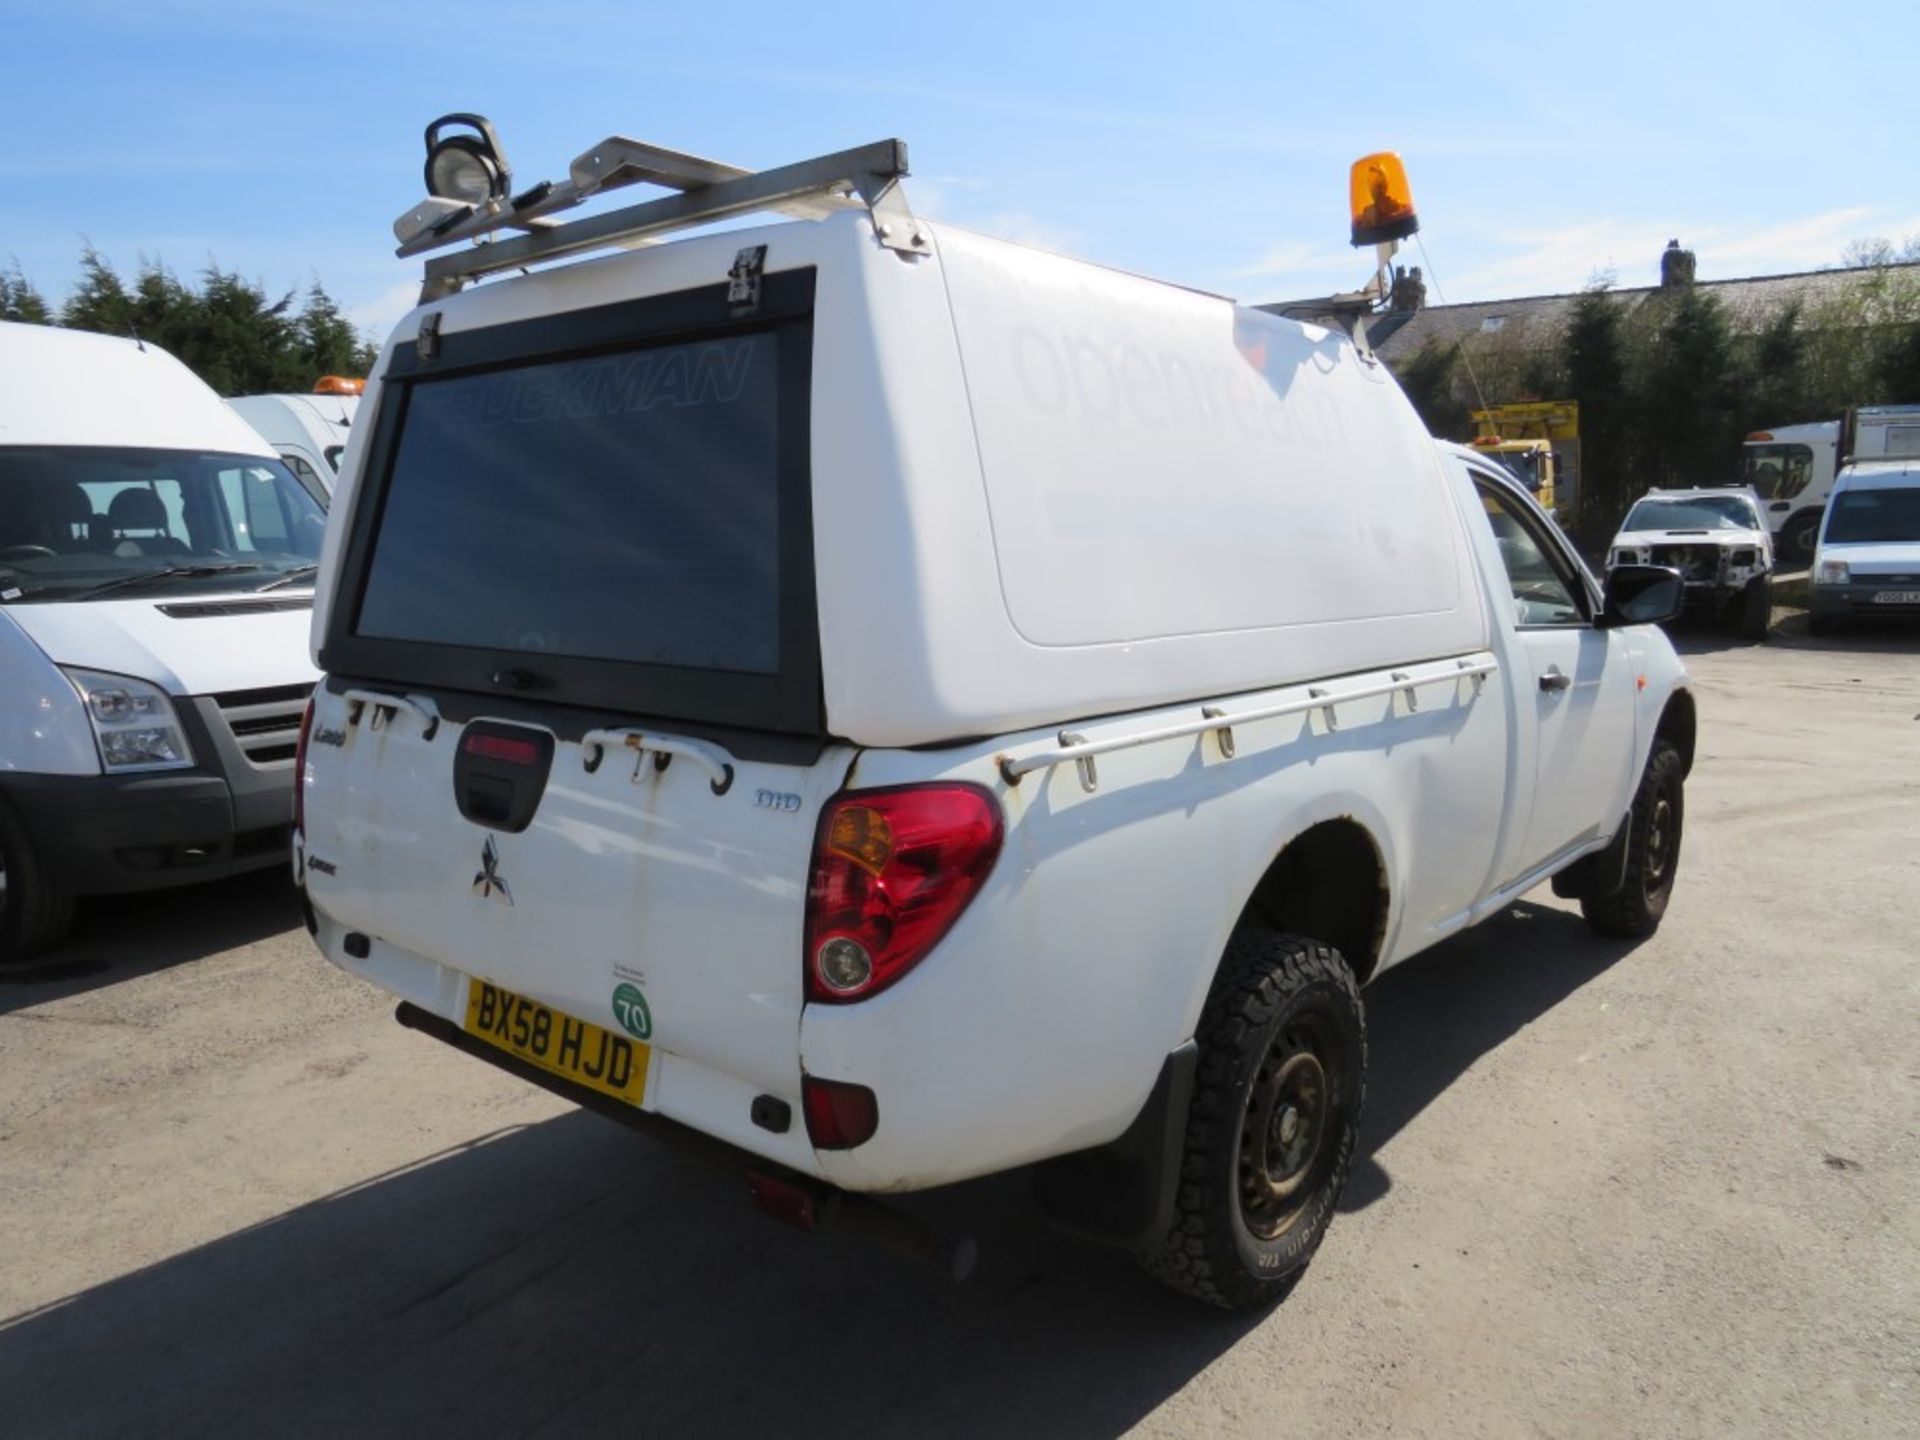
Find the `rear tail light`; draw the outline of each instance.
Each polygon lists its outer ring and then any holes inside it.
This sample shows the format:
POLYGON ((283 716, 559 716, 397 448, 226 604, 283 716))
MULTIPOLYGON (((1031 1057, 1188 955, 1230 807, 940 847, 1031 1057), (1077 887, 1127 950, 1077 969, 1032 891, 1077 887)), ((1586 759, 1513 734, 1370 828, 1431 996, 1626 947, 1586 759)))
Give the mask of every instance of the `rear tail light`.
POLYGON ((820 821, 809 885, 806 930, 806 992, 817 1003, 849 1003, 863 999, 898 981, 938 943, 984 884, 1001 847, 1005 827, 998 804, 986 790, 971 784, 944 783, 847 794, 828 806, 820 821))
POLYGON ((303 712, 296 745, 294 772, 293 824, 296 833, 304 834, 304 795, 306 780, 306 761, 314 711, 314 701, 310 695, 303 712))
POLYGON ((878 1119, 876 1095, 863 1085, 803 1076, 803 1106, 809 1138, 817 1149, 852 1149, 870 1139, 877 1130, 878 1119))

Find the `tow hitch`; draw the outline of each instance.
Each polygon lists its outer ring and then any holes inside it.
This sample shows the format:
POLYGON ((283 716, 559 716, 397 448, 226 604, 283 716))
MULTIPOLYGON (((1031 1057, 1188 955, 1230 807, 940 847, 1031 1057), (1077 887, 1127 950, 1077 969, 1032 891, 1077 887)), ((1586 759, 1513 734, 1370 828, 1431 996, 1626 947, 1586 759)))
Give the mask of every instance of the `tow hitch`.
POLYGON ((717 1170, 745 1178, 750 1204, 762 1213, 806 1231, 833 1228, 854 1233, 900 1255, 932 1266, 957 1282, 969 1277, 977 1258, 977 1244, 971 1235, 950 1236, 893 1206, 765 1162, 736 1147, 660 1115, 638 1109, 579 1086, 475 1039, 453 1022, 403 1000, 394 1015, 400 1023, 654 1139, 717 1170))

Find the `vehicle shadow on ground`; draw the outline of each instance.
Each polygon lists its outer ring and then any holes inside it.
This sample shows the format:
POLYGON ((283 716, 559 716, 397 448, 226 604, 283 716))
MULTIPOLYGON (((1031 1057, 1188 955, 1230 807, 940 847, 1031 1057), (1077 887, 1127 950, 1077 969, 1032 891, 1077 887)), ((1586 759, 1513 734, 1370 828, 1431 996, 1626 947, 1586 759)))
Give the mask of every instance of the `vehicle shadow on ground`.
POLYGON ((1360 1210, 1388 1193, 1392 1181, 1375 1155, 1476 1061, 1610 968, 1640 943, 1598 937, 1576 913, 1522 900, 1503 913, 1388 972, 1364 992, 1369 1034, 1369 1093, 1360 1142, 1342 1211, 1360 1210))
POLYGON ((0 968, 0 1016, 259 941, 302 924, 296 890, 285 868, 276 868, 215 882, 140 895, 97 897, 79 902, 72 934, 62 944, 24 964, 0 968))
MULTIPOLYGON (((914 1198, 916 1213, 980 1238, 980 1270, 962 1287, 848 1237, 798 1234, 750 1212, 738 1179, 691 1167, 598 1117, 576 1112, 432 1157, 0 1325, 0 1383, 13 1433, 574 1432, 1111 1436, 1130 1428, 1190 1382, 1265 1317, 1218 1314, 1157 1287, 1119 1254, 1050 1232, 1016 1174, 914 1198)), ((1576 917, 1526 904, 1390 974, 1368 992, 1375 1064, 1362 1184, 1373 1154, 1471 1064, 1626 952, 1591 939, 1576 917)))
POLYGON ((1885 621, 1873 623, 1853 623, 1836 632, 1815 636, 1808 629, 1808 617, 1803 613, 1795 613, 1776 623, 1773 642, 1791 648, 1839 653, 1920 655, 1920 624, 1885 621))

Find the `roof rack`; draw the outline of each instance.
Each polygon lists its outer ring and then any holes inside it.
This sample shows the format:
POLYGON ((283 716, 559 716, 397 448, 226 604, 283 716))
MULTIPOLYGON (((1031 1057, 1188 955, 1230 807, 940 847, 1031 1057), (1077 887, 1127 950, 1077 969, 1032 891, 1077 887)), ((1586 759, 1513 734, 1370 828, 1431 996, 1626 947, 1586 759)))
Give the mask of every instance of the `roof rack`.
POLYGON ((566 182, 542 182, 517 196, 471 204, 441 199, 427 199, 394 223, 399 256, 408 257, 515 228, 527 233, 476 245, 427 261, 420 303, 455 293, 470 279, 594 249, 641 244, 668 233, 762 210, 816 220, 841 209, 867 209, 881 245, 906 253, 929 253, 930 243, 908 207, 899 182, 908 172, 906 143, 897 139, 885 140, 767 170, 756 172, 614 135, 573 160, 566 182), (550 217, 605 191, 640 183, 654 184, 679 192, 564 224, 550 217))

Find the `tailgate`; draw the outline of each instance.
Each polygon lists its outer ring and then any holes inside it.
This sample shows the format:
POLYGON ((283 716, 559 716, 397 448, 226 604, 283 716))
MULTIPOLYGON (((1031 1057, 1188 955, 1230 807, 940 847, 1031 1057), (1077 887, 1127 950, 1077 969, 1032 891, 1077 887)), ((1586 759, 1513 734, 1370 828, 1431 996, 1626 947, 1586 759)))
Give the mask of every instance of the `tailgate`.
MULTIPOLYGON (((353 702, 324 690, 317 697, 308 767, 304 853, 309 893, 318 910, 350 931, 518 994, 798 1103, 805 891, 817 816, 846 773, 852 752, 835 746, 807 767, 724 757, 733 777, 719 794, 698 743, 649 731, 646 743, 686 748, 678 755, 633 747, 612 736, 594 744, 556 734, 547 778, 523 830, 477 823, 459 791, 475 779, 459 761, 469 736, 540 736, 553 730, 483 721, 441 723, 430 741, 421 715, 353 702)), ((460 1021, 466 997, 442 985, 442 1013, 460 1021)), ((647 1109, 671 1101, 649 1088, 647 1109)))

